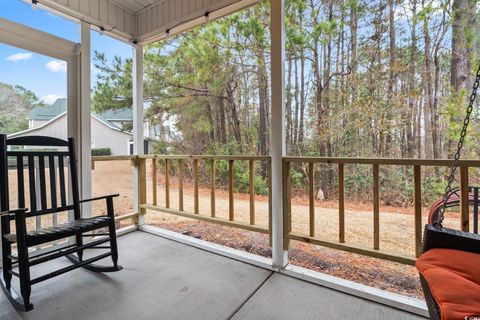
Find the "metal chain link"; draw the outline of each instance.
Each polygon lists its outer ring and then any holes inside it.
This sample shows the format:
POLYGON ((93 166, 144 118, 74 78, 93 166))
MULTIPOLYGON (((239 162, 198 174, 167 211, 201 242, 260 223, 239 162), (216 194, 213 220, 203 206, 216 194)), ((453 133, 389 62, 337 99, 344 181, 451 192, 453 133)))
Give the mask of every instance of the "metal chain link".
POLYGON ((435 226, 441 226, 444 219, 444 214, 448 200, 452 192, 452 185, 460 156, 463 146, 474 105, 477 95, 477 91, 480 85, 480 63, 477 70, 477 71, 475 80, 470 98, 468 107, 466 111, 466 115, 463 124, 463 126, 457 146, 457 149, 454 156, 453 162, 450 168, 450 173, 447 180, 447 185, 443 197, 443 203, 436 221, 434 223, 435 226))

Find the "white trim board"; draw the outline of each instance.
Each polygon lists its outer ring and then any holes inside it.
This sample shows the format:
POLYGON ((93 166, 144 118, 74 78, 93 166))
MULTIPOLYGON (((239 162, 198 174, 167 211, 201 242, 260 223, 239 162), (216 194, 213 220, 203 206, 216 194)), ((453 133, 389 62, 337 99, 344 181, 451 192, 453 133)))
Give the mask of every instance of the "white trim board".
MULTIPOLYGON (((421 300, 408 297, 365 285, 359 283, 292 265, 288 265, 279 273, 289 276, 332 289, 341 292, 388 306, 407 312, 428 318, 428 311, 425 302, 421 300)), ((264 268, 271 271, 278 271, 273 268, 271 259, 252 254, 213 243, 149 225, 138 226, 138 230, 142 231, 197 248, 260 267, 264 268)))

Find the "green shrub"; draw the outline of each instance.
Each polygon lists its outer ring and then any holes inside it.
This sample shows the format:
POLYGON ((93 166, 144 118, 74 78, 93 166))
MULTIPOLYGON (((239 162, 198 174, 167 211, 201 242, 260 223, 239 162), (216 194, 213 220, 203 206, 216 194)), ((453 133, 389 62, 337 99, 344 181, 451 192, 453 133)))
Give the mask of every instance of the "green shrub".
POLYGON ((92 156, 107 156, 111 155, 111 149, 109 148, 92 148, 91 153, 92 156))

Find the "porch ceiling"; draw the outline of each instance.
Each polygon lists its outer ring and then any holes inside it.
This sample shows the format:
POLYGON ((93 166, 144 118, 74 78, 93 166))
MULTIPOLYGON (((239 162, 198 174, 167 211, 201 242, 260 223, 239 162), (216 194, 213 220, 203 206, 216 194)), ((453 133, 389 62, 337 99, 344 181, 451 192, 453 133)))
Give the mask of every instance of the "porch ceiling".
MULTIPOLYGON (((87 22, 108 34, 127 42, 140 43, 149 43, 160 39, 170 34, 181 32, 206 22, 205 16, 207 12, 210 20, 224 16, 260 1, 258 0, 37 0, 39 6, 71 18, 87 22)), ((30 4, 33 0, 21 0, 30 4)))

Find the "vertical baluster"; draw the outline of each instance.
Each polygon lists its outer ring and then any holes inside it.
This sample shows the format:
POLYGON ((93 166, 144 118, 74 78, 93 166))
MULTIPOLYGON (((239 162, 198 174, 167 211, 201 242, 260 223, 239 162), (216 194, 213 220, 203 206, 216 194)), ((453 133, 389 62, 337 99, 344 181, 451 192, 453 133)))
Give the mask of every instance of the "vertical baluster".
POLYGON ((197 214, 199 213, 199 161, 198 159, 194 159, 193 164, 194 162, 194 213, 197 214))
POLYGON ((379 251, 380 247, 380 237, 379 214, 380 216, 379 207, 379 165, 374 163, 373 168, 373 193, 374 215, 374 249, 379 251))
POLYGON ((340 244, 345 242, 345 205, 344 182, 344 164, 339 162, 338 167, 338 175, 339 183, 338 187, 339 199, 339 240, 340 244))
POLYGON ((414 166, 414 197, 415 229, 415 253, 418 258, 422 252, 422 220, 421 185, 421 166, 414 166))
POLYGON ((228 181, 229 185, 228 190, 229 188, 229 219, 230 221, 234 221, 234 196, 233 192, 234 180, 234 162, 233 160, 229 160, 229 177, 228 181))
POLYGON ((284 196, 283 194, 284 200, 284 250, 289 250, 289 240, 288 236, 290 233, 292 228, 291 205, 291 183, 290 162, 283 160, 283 176, 284 196))
POLYGON ((166 208, 170 208, 170 179, 169 160, 167 159, 165 159, 165 204, 166 208))
POLYGON ((255 168, 254 164, 254 160, 249 160, 249 188, 250 208, 249 212, 250 214, 249 221, 250 225, 255 225, 255 197, 254 172, 255 168))
POLYGON ((215 199, 216 179, 216 163, 215 159, 212 159, 211 162, 211 175, 210 179, 211 189, 211 217, 215 217, 216 215, 216 204, 215 199))
POLYGON ((155 207, 158 203, 157 186, 157 159, 155 156, 152 160, 152 203, 155 207))
POLYGON ((316 236, 315 235, 315 215, 314 194, 314 163, 310 161, 309 166, 308 176, 309 184, 309 235, 312 237, 316 236))
POLYGON ((469 178, 468 174, 469 174, 468 170, 469 168, 465 166, 460 166, 460 193, 461 223, 461 230, 468 232, 469 230, 469 190, 468 183, 469 178))
POLYGON ((179 168, 179 182, 178 180, 179 186, 179 211, 183 211, 184 209, 183 190, 184 172, 184 163, 182 159, 180 159, 178 160, 179 168))

